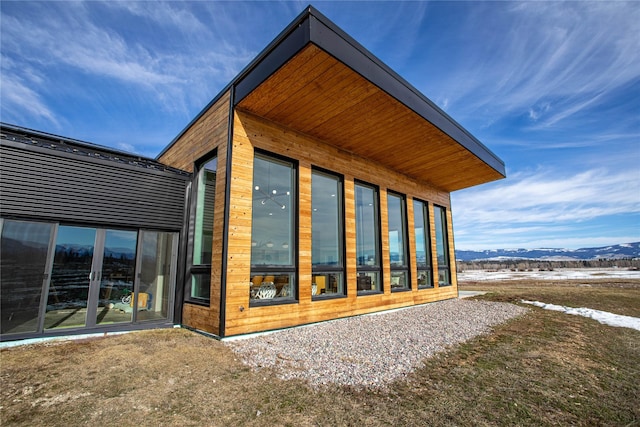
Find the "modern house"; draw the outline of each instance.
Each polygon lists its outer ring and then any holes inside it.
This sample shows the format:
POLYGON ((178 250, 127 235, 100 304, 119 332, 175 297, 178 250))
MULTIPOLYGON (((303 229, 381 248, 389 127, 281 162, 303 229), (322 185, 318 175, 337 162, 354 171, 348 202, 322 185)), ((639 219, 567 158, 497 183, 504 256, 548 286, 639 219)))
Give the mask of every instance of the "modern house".
POLYGON ((2 247, 1 257, 2 339, 181 325, 222 337, 282 328, 457 297, 457 290, 450 192, 506 177, 504 163, 437 106, 311 6, 302 13, 219 94, 154 160, 9 125, 2 125, 1 209, 2 247))

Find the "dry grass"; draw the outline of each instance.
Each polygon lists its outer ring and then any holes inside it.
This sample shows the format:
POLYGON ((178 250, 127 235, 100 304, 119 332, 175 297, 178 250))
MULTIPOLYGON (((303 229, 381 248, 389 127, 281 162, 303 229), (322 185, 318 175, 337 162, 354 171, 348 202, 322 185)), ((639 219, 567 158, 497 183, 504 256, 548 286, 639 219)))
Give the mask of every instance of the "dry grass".
MULTIPOLYGON (((2 425, 248 425, 363 425, 367 426, 390 425, 640 425, 640 332, 624 328, 613 328, 585 318, 532 308, 529 314, 500 326, 490 335, 479 338, 425 361, 425 367, 414 373, 409 380, 396 383, 384 391, 359 391, 338 387, 315 390, 300 382, 279 380, 268 370, 253 372, 237 360, 232 352, 221 343, 185 330, 158 330, 77 342, 24 346, 3 350, 0 354, 2 384, 0 398, 2 425)), ((508 301, 532 299, 566 305, 591 307, 634 316, 640 316, 640 281, 610 284, 603 281, 591 282, 589 288, 582 283, 516 283, 468 285, 462 288, 490 290, 485 299, 508 301)))

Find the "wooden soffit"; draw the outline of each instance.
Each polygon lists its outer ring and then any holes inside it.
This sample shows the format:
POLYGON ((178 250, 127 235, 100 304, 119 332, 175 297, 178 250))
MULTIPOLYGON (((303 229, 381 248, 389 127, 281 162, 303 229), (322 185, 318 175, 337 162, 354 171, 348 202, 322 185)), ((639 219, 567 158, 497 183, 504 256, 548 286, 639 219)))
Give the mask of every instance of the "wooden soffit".
POLYGON ((236 80, 234 101, 235 107, 301 132, 443 190, 453 191, 500 179, 505 177, 504 163, 469 133, 409 84, 314 9, 310 7, 262 53, 236 80))

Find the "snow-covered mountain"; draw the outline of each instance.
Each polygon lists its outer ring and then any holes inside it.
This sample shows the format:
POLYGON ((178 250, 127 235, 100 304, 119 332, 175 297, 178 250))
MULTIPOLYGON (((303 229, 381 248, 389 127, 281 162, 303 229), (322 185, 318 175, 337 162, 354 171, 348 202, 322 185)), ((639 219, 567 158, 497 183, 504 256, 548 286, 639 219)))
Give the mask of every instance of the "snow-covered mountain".
POLYGON ((538 249, 503 249, 478 251, 456 250, 456 259, 464 261, 493 260, 519 259, 538 260, 553 261, 615 259, 640 258, 640 242, 635 242, 603 247, 593 248, 569 249, 540 248, 538 249))

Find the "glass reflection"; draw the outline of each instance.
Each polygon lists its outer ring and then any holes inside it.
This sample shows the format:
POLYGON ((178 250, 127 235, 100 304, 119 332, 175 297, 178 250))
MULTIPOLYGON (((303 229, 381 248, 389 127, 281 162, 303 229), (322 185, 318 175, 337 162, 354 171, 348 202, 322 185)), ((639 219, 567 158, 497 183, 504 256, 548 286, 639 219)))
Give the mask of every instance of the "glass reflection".
POLYGON ((342 266, 341 226, 340 220, 341 212, 341 184, 339 178, 314 172, 312 176, 312 262, 314 266, 342 266))
POLYGON ((254 163, 252 217, 252 253, 251 261, 252 265, 271 266, 294 266, 294 212, 295 208, 292 203, 294 191, 294 169, 292 163, 256 155, 254 163))
POLYGON ((137 236, 137 231, 106 230, 100 284, 96 324, 131 322, 134 303, 134 284, 137 236))
POLYGON ((46 272, 46 265, 49 242, 53 226, 52 224, 4 220, 2 224, 0 255, 0 286, 1 304, 0 313, 1 317, 0 326, 2 334, 26 332, 35 332, 38 327, 39 308, 43 285, 43 278, 46 272))
MULTIPOLYGON (((200 168, 197 179, 196 212, 194 238, 193 265, 206 265, 211 264, 213 238, 214 211, 215 201, 215 188, 217 169, 217 157, 208 161, 200 168)), ((193 295, 192 296, 199 297, 199 295, 193 295)))
POLYGON ((312 275, 312 296, 317 296, 342 295, 344 294, 343 273, 318 273, 312 275))
POLYGON ((438 263, 438 281, 440 286, 448 285, 451 284, 450 278, 448 253, 446 211, 445 209, 439 206, 434 206, 434 217, 436 236, 436 255, 438 263))
POLYGON ((289 273, 279 274, 259 273, 251 276, 250 289, 250 299, 254 301, 261 300, 259 301, 284 299, 290 299, 295 298, 294 275, 289 273))
POLYGON ((389 244, 390 260, 391 266, 402 267, 407 265, 406 259, 405 242, 405 231, 404 198, 393 194, 388 194, 388 211, 389 233, 389 244))
POLYGON ((415 251, 418 270, 418 288, 425 288, 433 286, 433 281, 431 275, 431 264, 428 216, 427 204, 420 201, 414 200, 413 204, 414 208, 415 251))
POLYGON ((312 174, 312 261, 313 277, 311 285, 312 297, 320 297, 334 295, 344 295, 343 275, 344 271, 343 253, 342 194, 342 181, 339 177, 314 170, 312 174))
POLYGON ((382 291, 380 276, 380 260, 379 247, 380 235, 378 215, 378 192, 376 188, 356 183, 355 188, 356 230, 356 240, 357 288, 358 292, 382 291))
POLYGON ((92 269, 96 229, 83 227, 59 226, 56 241, 52 272, 49 288, 44 324, 45 329, 75 327, 85 326, 86 321, 86 315, 90 281, 90 276, 92 269))
POLYGON ((137 308, 137 321, 169 318, 170 294, 173 282, 172 262, 174 247, 174 233, 143 231, 141 235, 142 243, 142 251, 140 271, 140 279, 137 308))
POLYGON ((357 262, 357 266, 379 266, 378 239, 377 201, 378 199, 376 188, 356 184, 355 189, 356 215, 356 240, 357 262))

